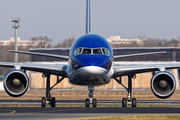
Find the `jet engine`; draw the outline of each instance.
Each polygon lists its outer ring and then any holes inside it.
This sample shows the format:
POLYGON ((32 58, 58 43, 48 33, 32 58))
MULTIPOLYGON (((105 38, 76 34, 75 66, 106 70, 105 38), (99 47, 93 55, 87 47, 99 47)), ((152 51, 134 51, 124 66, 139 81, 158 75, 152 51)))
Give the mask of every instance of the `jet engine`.
POLYGON ((166 71, 161 71, 159 72, 158 72, 152 77, 151 82, 151 89, 155 96, 162 99, 165 99, 169 97, 174 93, 176 86, 176 81, 173 75, 170 73, 166 71))
POLYGON ((20 70, 12 70, 8 72, 5 77, 4 82, 4 88, 5 90, 10 96, 15 97, 19 97, 23 95, 27 90, 29 85, 29 79, 27 75, 24 71, 20 70))

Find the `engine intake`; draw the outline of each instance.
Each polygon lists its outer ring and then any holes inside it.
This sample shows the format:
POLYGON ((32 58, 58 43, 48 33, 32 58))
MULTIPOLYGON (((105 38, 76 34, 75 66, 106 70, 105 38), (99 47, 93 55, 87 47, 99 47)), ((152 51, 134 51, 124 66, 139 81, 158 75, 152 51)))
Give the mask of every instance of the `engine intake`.
POLYGON ((174 93, 176 86, 176 81, 173 75, 170 73, 166 71, 161 71, 159 72, 158 72, 152 77, 151 82, 151 89, 155 96, 162 99, 165 99, 169 97, 174 93))
POLYGON ((5 90, 10 96, 15 97, 19 97, 23 95, 27 90, 29 85, 29 79, 26 73, 20 70, 12 70, 6 74, 4 81, 4 88, 5 90))

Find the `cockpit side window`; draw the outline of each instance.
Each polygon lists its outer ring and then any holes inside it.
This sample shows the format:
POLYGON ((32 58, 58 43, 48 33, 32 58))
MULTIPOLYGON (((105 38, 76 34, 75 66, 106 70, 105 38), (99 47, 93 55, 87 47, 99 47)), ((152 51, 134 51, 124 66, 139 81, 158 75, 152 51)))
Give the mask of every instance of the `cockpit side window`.
POLYGON ((110 53, 108 49, 106 48, 102 48, 103 53, 108 56, 110 55, 110 53))
POLYGON ((100 48, 96 48, 98 49, 93 49, 93 54, 103 54, 100 48))
POLYGON ((82 54, 91 54, 91 49, 85 48, 84 48, 82 52, 82 54))
POLYGON ((75 48, 74 54, 75 56, 81 54, 82 50, 82 48, 77 48, 76 50, 75 48))

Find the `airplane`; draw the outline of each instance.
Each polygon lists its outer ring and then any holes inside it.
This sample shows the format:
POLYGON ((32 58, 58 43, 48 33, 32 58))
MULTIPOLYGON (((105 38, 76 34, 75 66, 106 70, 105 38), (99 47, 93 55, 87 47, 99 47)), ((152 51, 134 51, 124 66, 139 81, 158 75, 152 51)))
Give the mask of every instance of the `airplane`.
POLYGON ((109 42, 103 37, 99 35, 91 33, 90 8, 90 0, 86 0, 86 34, 82 36, 75 41, 71 47, 70 51, 69 56, 42 53, 22 51, 9 50, 9 52, 43 56, 56 58, 63 59, 68 61, 68 65, 61 65, 29 63, 0 62, 0 67, 10 67, 15 69, 10 71, 5 75, 4 82, 4 88, 7 93, 8 94, 13 97, 19 97, 26 93, 28 89, 29 83, 29 79, 26 73, 26 70, 41 72, 42 73, 42 77, 46 77, 46 97, 42 97, 41 102, 41 107, 46 107, 46 105, 51 105, 51 107, 56 107, 56 102, 55 97, 51 97, 50 91, 52 90, 54 86, 61 82, 64 78, 68 78, 69 82, 74 85, 87 86, 89 92, 88 96, 89 98, 85 100, 85 107, 90 107, 91 104, 93 107, 97 107, 97 101, 93 92, 95 86, 105 85, 110 82, 112 78, 125 88, 127 91, 127 98, 122 98, 122 107, 126 107, 129 105, 132 107, 136 107, 136 98, 132 98, 132 79, 138 74, 148 72, 152 72, 153 76, 150 83, 151 89, 155 96, 162 99, 165 99, 169 97, 174 93, 176 86, 176 81, 174 77, 171 73, 165 70, 171 69, 175 69, 180 68, 180 64, 175 63, 171 64, 160 64, 138 65, 128 65, 116 66, 113 64, 113 60, 119 58, 124 58, 140 56, 148 55, 161 54, 166 53, 166 51, 145 53, 135 54, 121 55, 113 56, 113 50, 109 42), (50 75, 57 75, 57 82, 52 86, 50 86, 50 75), (127 87, 122 84, 121 79, 122 76, 128 76, 128 85, 127 87))

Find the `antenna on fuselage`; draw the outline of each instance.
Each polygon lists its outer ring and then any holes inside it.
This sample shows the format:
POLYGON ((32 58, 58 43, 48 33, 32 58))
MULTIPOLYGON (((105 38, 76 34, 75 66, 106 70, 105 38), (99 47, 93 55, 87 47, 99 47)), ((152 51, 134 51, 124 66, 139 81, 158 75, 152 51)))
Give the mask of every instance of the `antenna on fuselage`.
POLYGON ((92 33, 91 32, 91 25, 90 22, 91 24, 90 17, 90 0, 86 0, 86 34, 92 33))

